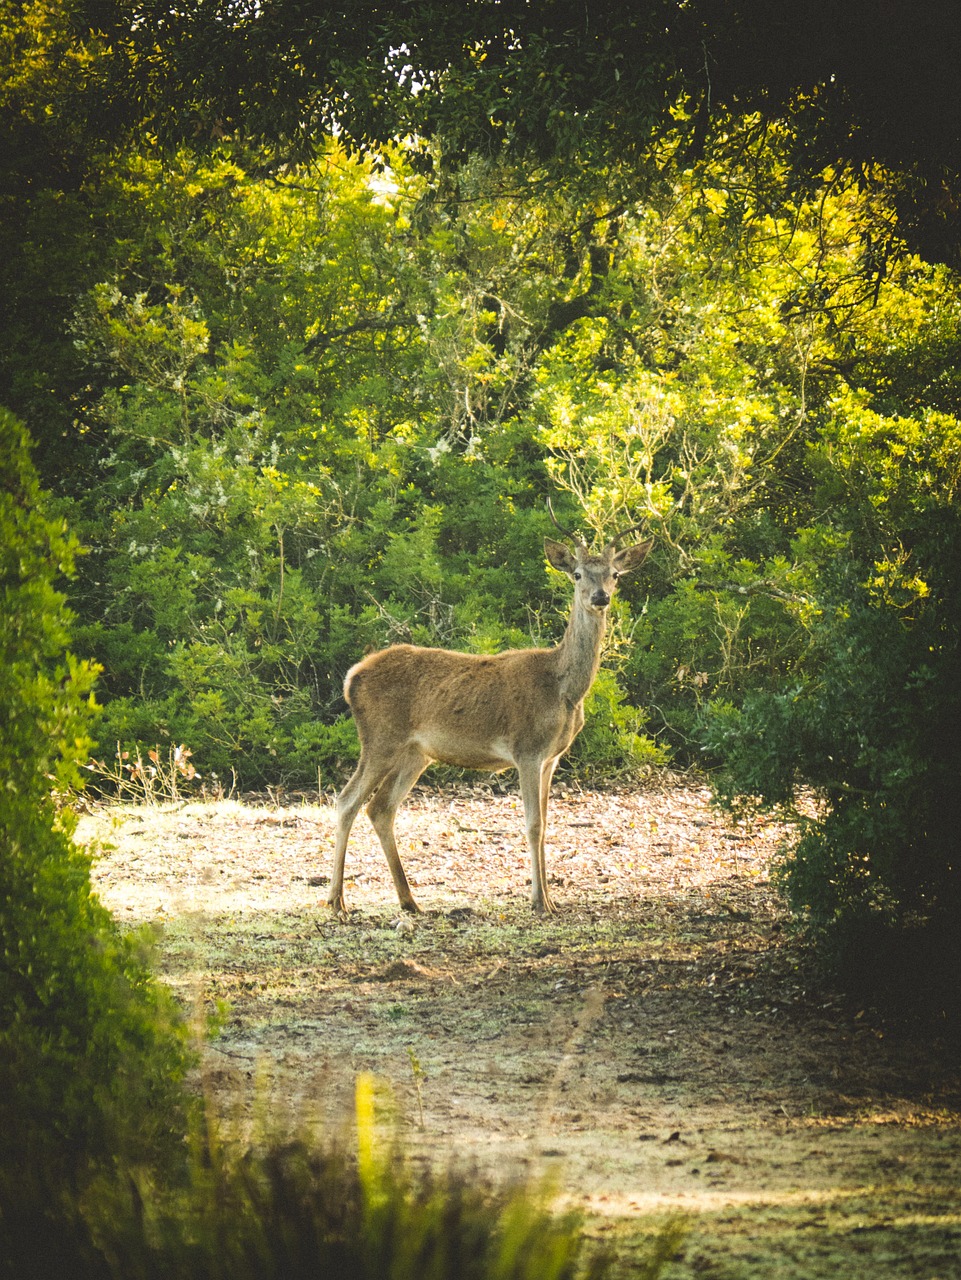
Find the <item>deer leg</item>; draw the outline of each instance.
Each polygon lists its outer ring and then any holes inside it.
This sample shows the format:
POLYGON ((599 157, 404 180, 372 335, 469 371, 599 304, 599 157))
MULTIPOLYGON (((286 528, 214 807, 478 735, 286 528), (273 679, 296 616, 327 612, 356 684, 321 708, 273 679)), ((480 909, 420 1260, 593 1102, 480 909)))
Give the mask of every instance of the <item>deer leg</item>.
POLYGON ((548 809, 553 775, 560 757, 555 757, 544 762, 541 768, 540 789, 541 834, 540 853, 540 867, 545 899, 548 904, 546 910, 550 913, 555 911, 547 885, 547 878, 545 854, 545 849, 548 809))
POLYGON ((555 909, 551 900, 547 885, 544 847, 546 823, 547 798, 555 761, 534 760, 519 766, 520 785, 525 814, 527 836, 531 854, 532 878, 532 906, 538 914, 552 914, 555 909))
POLYGON ((394 832, 394 821, 397 808, 426 768, 428 761, 421 751, 415 748, 411 748, 396 762, 367 806, 367 813, 383 848, 391 873, 401 907, 406 911, 418 912, 419 908, 414 899, 397 848, 394 832))
POLYGON ((346 917, 343 893, 344 870, 347 844, 353 823, 360 808, 381 783, 390 769, 390 762, 379 762, 373 765, 362 751, 360 761, 356 770, 336 799, 336 828, 334 858, 328 902, 335 914, 342 918, 346 917))
POLYGON ((541 772, 541 811, 546 831, 547 814, 553 775, 559 762, 559 756, 544 762, 541 772))
POLYGON ((546 912, 552 914, 555 910, 548 887, 545 854, 545 848, 548 810, 552 778, 558 762, 559 757, 554 757, 543 762, 540 775, 540 790, 539 794, 540 806, 541 834, 539 850, 540 871, 546 912))

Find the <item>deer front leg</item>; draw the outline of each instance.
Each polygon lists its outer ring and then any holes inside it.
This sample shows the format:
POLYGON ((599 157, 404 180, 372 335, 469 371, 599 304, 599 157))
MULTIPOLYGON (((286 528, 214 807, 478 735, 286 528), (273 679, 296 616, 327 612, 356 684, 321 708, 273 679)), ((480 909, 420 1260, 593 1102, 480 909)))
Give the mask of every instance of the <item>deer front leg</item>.
POLYGON ((352 825, 360 808, 379 784, 388 770, 388 766, 375 767, 365 758, 362 752, 360 761, 356 770, 336 799, 336 827, 334 855, 329 894, 326 902, 340 919, 346 919, 343 889, 346 849, 352 825))
POLYGON ((519 765, 520 787, 525 814, 526 830, 531 856, 532 878, 532 908, 539 914, 553 914, 555 910, 547 885, 544 845, 546 828, 547 799, 555 761, 535 760, 519 765))
POLYGON ((395 764, 367 806, 367 813, 382 845, 391 873, 401 907, 407 911, 416 912, 420 910, 413 897, 397 848, 394 832, 394 821, 397 808, 426 768, 428 761, 418 749, 410 748, 395 764))

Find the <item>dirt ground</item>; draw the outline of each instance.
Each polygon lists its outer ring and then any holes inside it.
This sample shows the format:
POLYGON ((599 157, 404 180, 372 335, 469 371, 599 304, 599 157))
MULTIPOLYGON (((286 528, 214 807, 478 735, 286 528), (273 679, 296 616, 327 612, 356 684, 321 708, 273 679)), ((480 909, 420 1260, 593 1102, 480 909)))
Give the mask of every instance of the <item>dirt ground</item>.
POLYGON ((518 799, 485 786, 415 794, 398 817, 398 841, 422 915, 401 915, 381 850, 365 818, 358 819, 347 856, 349 923, 334 921, 325 907, 333 812, 328 805, 212 803, 97 810, 83 818, 80 838, 110 841, 94 870, 100 896, 122 923, 154 926, 160 972, 189 1007, 226 1001, 221 1028, 204 1049, 206 1083, 233 1106, 278 1117, 320 1115, 329 1128, 347 1125, 358 1072, 373 1072, 390 1086, 394 1119, 414 1160, 468 1161, 494 1176, 555 1177, 567 1200, 586 1209, 591 1230, 631 1261, 667 1217, 684 1216, 687 1239, 666 1272, 672 1279, 961 1277, 961 1070, 954 1054, 929 1036, 914 1038, 813 983, 769 874, 789 830, 775 822, 735 822, 713 809, 703 786, 666 779, 641 790, 597 794, 554 788, 547 863, 558 916, 540 921, 529 911, 529 871, 518 799))

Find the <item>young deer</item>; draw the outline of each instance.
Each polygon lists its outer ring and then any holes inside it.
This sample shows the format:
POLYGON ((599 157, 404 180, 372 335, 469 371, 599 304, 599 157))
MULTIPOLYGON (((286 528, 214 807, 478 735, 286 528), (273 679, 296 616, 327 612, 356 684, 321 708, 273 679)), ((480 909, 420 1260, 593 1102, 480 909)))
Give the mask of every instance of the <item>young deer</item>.
POLYGON ((547 538, 544 545, 550 564, 574 580, 574 601, 565 636, 551 649, 511 650, 488 656, 400 644, 369 655, 348 671, 343 691, 353 713, 362 747, 358 767, 337 799, 335 852, 328 903, 337 915, 345 919, 343 888, 346 846, 356 815, 363 803, 385 853, 402 908, 417 912, 393 834, 396 809, 431 761, 496 772, 515 767, 518 771, 531 856, 533 909, 541 914, 554 911, 547 885, 544 851, 546 815, 552 777, 559 759, 584 725, 583 703, 597 673, 610 602, 619 576, 641 566, 653 543, 649 541, 617 551, 617 542, 633 529, 627 529, 595 556, 580 539, 575 548, 547 538))

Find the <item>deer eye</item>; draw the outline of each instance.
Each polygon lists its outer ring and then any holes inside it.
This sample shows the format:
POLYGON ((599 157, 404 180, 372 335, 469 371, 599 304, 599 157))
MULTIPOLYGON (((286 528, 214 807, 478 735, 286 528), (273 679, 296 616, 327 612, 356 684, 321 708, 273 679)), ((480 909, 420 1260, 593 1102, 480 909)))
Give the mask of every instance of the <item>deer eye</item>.
POLYGON ((573 575, 574 580, 577 581, 581 580, 582 575, 580 571, 575 571, 573 575))
POLYGON ((613 577, 616 581, 618 579, 620 575, 619 571, 614 570, 612 574, 613 577))

